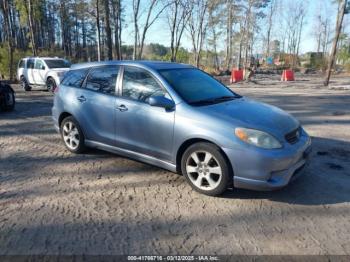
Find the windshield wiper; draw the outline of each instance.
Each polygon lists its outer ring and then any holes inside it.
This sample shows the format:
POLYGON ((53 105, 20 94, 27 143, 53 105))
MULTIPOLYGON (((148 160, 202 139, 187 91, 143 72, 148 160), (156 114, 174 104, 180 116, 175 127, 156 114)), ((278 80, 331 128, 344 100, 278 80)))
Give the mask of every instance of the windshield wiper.
POLYGON ((240 97, 232 96, 222 96, 214 98, 206 99, 190 102, 191 105, 202 105, 213 104, 227 101, 232 100, 239 98, 240 97))

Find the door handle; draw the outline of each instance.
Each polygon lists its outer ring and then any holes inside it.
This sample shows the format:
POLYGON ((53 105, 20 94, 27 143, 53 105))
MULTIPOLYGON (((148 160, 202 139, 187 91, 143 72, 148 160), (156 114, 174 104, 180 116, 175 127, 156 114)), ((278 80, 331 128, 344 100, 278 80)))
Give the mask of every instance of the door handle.
POLYGON ((85 102, 86 100, 86 98, 82 95, 79 97, 77 97, 77 100, 80 102, 85 102))
POLYGON ((123 104, 119 106, 118 105, 117 109, 122 112, 126 111, 129 109, 124 105, 123 104))

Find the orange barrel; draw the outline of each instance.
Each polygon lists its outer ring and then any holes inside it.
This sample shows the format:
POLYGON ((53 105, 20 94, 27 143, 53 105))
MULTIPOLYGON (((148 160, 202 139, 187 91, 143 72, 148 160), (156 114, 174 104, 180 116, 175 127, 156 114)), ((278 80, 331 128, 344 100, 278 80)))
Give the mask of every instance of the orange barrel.
POLYGON ((238 81, 243 81, 243 70, 233 69, 231 72, 231 78, 230 82, 233 83, 240 82, 238 81))
POLYGON ((295 79, 294 75, 294 71, 292 70, 283 70, 282 76, 281 80, 284 81, 294 81, 295 79))

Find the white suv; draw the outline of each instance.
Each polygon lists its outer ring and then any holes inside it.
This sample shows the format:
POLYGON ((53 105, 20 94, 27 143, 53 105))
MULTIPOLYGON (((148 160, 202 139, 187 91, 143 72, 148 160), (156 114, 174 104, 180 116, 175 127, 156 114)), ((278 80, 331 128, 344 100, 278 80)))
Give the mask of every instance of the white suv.
POLYGON ((64 59, 59 58, 39 57, 27 57, 29 58, 24 58, 19 62, 17 72, 17 77, 25 91, 31 91, 31 85, 45 86, 49 91, 53 91, 61 81, 65 72, 69 70, 70 66, 70 62, 64 59))

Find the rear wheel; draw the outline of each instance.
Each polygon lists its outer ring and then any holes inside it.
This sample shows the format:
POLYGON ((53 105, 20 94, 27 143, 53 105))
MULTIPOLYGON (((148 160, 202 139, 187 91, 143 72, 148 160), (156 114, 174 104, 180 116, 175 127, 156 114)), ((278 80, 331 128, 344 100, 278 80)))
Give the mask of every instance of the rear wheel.
POLYGON ((22 88, 24 91, 31 91, 31 87, 28 83, 25 77, 23 76, 21 76, 20 80, 22 88))
POLYGON ((47 80, 46 85, 48 91, 50 92, 54 92, 54 90, 55 90, 57 86, 55 80, 51 77, 50 76, 47 80))
POLYGON ((212 196, 216 196, 224 193, 232 182, 232 173, 225 157, 219 148, 213 144, 201 142, 190 146, 184 153, 182 157, 181 166, 182 172, 193 189, 201 193, 212 196))
POLYGON ((64 143, 68 150, 74 153, 80 153, 84 151, 85 149, 85 145, 84 136, 82 131, 77 121, 71 116, 69 116, 62 121, 60 129, 61 133, 62 141, 63 139, 64 143))

